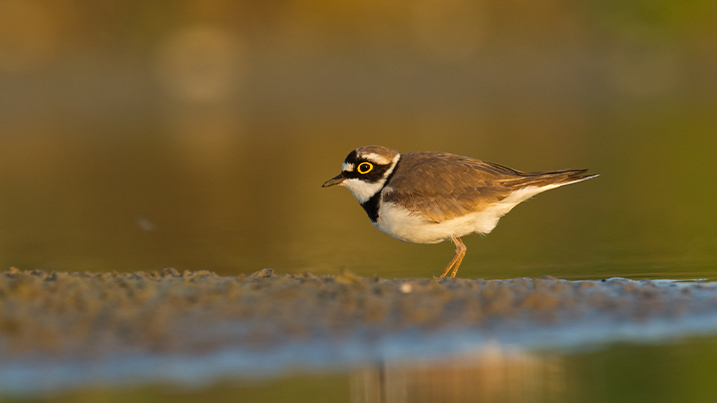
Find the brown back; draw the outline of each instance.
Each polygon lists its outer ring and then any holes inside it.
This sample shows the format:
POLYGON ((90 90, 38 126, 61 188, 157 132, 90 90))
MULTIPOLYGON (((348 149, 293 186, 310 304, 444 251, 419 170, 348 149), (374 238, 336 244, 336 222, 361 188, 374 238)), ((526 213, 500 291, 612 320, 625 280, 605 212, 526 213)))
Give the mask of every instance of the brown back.
POLYGON ((516 190, 529 186, 543 186, 574 181, 586 177, 585 170, 568 170, 544 172, 523 172, 500 165, 452 154, 433 152, 413 152, 402 155, 394 174, 386 185, 394 191, 384 193, 384 201, 398 203, 414 213, 422 215, 431 222, 438 223, 485 209, 490 205, 503 199, 516 190))

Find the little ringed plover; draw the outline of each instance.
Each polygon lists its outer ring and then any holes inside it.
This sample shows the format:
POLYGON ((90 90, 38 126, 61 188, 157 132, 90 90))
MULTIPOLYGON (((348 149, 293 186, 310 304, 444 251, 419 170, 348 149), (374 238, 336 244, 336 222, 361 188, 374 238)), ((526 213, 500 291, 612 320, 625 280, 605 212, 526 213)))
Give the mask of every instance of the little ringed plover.
POLYGON ((475 233, 486 234, 491 232, 500 218, 521 202, 539 193, 565 185, 583 181, 599 175, 586 175, 587 169, 537 172, 524 172, 496 164, 453 154, 427 151, 402 154, 395 150, 373 144, 355 149, 346 157, 340 174, 324 183, 323 187, 337 185, 347 187, 357 199, 377 229, 393 238, 406 242, 420 244, 433 244, 451 240, 456 248, 455 255, 440 275, 441 279, 451 272, 450 278, 455 276, 467 249, 459 237, 475 233))

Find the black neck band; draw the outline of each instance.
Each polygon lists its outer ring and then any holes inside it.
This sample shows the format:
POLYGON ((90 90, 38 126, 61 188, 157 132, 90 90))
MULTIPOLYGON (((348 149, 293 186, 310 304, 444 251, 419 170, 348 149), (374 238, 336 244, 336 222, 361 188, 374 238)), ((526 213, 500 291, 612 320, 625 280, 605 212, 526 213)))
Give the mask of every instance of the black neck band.
POLYGON ((392 172, 386 179, 381 189, 377 192, 369 199, 361 205, 368 215, 370 219, 373 223, 377 223, 379 212, 379 207, 381 196, 381 191, 385 188, 396 171, 401 161, 401 157, 393 168, 392 172))

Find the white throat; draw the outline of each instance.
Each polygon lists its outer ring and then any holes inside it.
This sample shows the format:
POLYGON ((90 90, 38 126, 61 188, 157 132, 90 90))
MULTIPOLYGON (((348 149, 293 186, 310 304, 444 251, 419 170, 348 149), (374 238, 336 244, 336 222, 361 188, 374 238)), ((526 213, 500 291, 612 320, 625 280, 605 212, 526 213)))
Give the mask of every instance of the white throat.
POLYGON ((368 182, 355 178, 345 180, 339 185, 348 188, 351 192, 361 204, 365 203, 372 197, 381 191, 387 179, 393 171, 400 158, 400 154, 394 157, 390 167, 384 174, 383 178, 375 183, 368 182))

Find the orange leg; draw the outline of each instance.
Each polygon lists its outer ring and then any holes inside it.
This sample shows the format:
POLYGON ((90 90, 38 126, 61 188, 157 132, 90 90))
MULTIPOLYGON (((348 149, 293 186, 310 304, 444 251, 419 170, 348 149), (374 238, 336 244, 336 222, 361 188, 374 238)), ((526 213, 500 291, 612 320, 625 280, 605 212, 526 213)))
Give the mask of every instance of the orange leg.
POLYGON ((451 240, 456 247, 456 251, 454 256, 442 273, 439 278, 443 278, 452 270, 450 278, 455 278, 459 267, 465 255, 467 249, 459 237, 451 236, 451 240))

